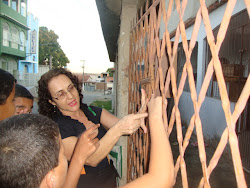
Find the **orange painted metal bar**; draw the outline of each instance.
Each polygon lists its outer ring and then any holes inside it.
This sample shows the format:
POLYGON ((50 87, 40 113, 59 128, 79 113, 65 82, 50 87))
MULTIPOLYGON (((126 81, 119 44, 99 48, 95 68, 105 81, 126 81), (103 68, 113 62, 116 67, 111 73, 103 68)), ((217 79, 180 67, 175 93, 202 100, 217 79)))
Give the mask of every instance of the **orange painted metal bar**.
MULTIPOLYGON (((168 25, 172 12, 174 0, 169 0, 167 6, 165 0, 154 0, 150 6, 147 0, 145 10, 141 9, 136 21, 131 21, 130 50, 129 79, 129 113, 136 113, 140 107, 140 93, 139 88, 144 88, 148 96, 159 91, 163 98, 166 98, 166 93, 172 90, 174 101, 174 106, 171 113, 168 118, 166 111, 168 103, 163 103, 163 118, 167 136, 170 135, 176 123, 177 138, 179 145, 179 155, 175 164, 175 177, 176 177, 180 167, 183 187, 188 187, 188 183, 186 166, 184 158, 184 154, 195 127, 198 144, 199 154, 203 176, 200 181, 199 187, 210 187, 209 177, 216 166, 229 140, 233 163, 238 187, 246 187, 246 182, 244 176, 239 150, 237 136, 235 132, 235 124, 245 107, 250 94, 250 75, 248 77, 239 99, 236 103, 234 113, 230 111, 230 104, 220 61, 218 55, 221 45, 224 40, 232 13, 237 0, 228 0, 221 25, 215 42, 212 29, 210 23, 208 10, 205 4, 205 0, 200 0, 200 7, 196 15, 190 42, 187 41, 185 24, 182 18, 189 0, 175 1, 176 8, 179 18, 179 22, 175 30, 174 42, 173 43, 168 30, 168 25), (216 76, 227 126, 222 135, 220 141, 208 166, 206 156, 202 127, 202 123, 200 117, 200 109, 205 98, 213 73, 216 76), (197 95, 191 60, 192 52, 195 46, 202 20, 204 24, 208 43, 212 54, 212 58, 208 65, 199 95, 197 95), (187 79, 193 104, 194 113, 190 119, 188 127, 185 136, 182 132, 181 115, 178 105, 187 79), (174 67, 174 58, 176 57, 180 38, 186 58, 186 61, 183 67, 178 87, 177 88, 176 73, 174 67), (163 20, 165 30, 160 39, 160 25, 163 20), (169 62, 163 61, 163 57, 166 53, 169 62), (168 67, 167 71, 163 73, 163 67, 168 67)), ((149 160, 148 156, 150 148, 150 134, 144 134, 140 130, 130 137, 128 143, 128 181, 138 178, 147 172, 148 164, 149 160)), ((250 16, 250 4, 249 0, 245 0, 246 8, 250 16)))

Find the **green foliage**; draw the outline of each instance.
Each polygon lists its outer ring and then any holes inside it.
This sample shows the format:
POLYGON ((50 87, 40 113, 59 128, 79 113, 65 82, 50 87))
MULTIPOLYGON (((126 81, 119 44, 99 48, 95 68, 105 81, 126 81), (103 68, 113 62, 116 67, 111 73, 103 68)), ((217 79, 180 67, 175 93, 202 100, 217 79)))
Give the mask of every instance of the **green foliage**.
POLYGON ((103 101, 99 101, 97 100, 93 102, 89 105, 93 106, 100 107, 105 109, 109 111, 113 110, 112 109, 112 101, 111 100, 103 101))
POLYGON ((48 30, 48 28, 46 27, 40 27, 39 30, 39 64, 49 64, 50 58, 51 55, 52 57, 52 66, 53 68, 62 67, 66 66, 69 61, 67 57, 61 48, 57 40, 59 39, 58 35, 52 30, 48 30))
POLYGON ((113 77, 114 69, 115 68, 108 68, 106 72, 108 72, 110 77, 113 77))

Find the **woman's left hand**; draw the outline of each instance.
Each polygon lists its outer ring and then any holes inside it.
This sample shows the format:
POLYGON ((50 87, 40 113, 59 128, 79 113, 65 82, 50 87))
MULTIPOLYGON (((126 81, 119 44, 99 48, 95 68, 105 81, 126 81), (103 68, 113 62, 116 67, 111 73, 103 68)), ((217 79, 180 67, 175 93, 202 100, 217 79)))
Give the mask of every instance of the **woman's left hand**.
POLYGON ((126 116, 125 116, 114 125, 114 129, 115 127, 118 131, 120 136, 125 135, 131 134, 135 132, 141 125, 142 120, 143 120, 149 115, 146 113, 142 113, 140 114, 130 114, 126 116))

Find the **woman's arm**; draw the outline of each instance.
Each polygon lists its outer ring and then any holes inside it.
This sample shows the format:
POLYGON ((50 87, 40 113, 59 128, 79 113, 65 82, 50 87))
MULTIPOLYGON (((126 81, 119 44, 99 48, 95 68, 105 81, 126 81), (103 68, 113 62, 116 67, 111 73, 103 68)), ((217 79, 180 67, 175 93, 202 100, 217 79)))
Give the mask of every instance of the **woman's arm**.
POLYGON ((143 119, 147 117, 147 113, 142 113, 144 114, 131 114, 124 117, 120 120, 113 126, 112 126, 102 138, 99 142, 100 146, 95 153, 90 156, 87 160, 86 163, 87 164, 94 167, 100 163, 109 153, 113 147, 122 135, 126 135, 134 133, 140 126, 141 124, 141 119, 143 119))
MULTIPOLYGON (((124 117, 120 120, 113 126, 112 126, 102 138, 99 142, 100 146, 95 153, 90 156, 86 161, 86 164, 94 167, 98 165, 109 153, 113 147, 122 135, 126 135, 131 134, 137 130, 140 127, 141 123, 141 119, 143 119, 147 117, 147 113, 142 113, 144 114, 135 114, 137 115, 131 114, 124 117)), ((70 161, 78 138, 73 136, 63 139, 62 141, 64 145, 66 158, 70 161)))
POLYGON ((68 161, 70 161, 73 154, 74 149, 78 140, 78 137, 74 136, 70 136, 72 137, 68 137, 63 139, 62 140, 64 147, 64 154, 66 157, 68 161))
POLYGON ((164 128, 162 118, 162 97, 158 97, 151 100, 148 105, 149 115, 149 123, 151 135, 151 150, 149 167, 149 171, 148 173, 124 186, 124 188, 148 188, 146 187, 154 188, 152 187, 158 188, 162 188, 173 187, 175 182, 174 177, 174 166, 172 153, 168 137, 164 128))
POLYGON ((120 119, 115 116, 109 112, 105 109, 102 109, 101 117, 100 119, 100 123, 104 126, 106 130, 108 130, 114 126, 120 119))
POLYGON ((82 134, 78 140, 74 151, 67 174, 67 176, 63 187, 66 188, 73 188, 77 186, 82 169, 83 165, 84 165, 87 158, 93 153, 94 153, 99 146, 97 135, 97 131, 94 131, 100 126, 98 125, 94 125, 82 134))

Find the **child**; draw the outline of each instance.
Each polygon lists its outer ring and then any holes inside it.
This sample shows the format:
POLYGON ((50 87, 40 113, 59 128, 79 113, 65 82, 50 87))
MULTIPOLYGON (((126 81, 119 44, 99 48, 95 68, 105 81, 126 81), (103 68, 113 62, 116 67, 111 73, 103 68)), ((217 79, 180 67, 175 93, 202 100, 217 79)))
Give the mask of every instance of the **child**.
POLYGON ((53 187, 57 188, 64 187, 76 187, 81 171, 86 159, 94 152, 95 152, 99 145, 96 130, 100 125, 95 125, 83 133, 78 140, 71 163, 68 170, 68 164, 64 154, 64 150, 59 132, 58 125, 47 117, 37 114, 21 114, 2 121, 0 125, 0 185, 4 188, 10 188, 23 187, 27 188, 42 187, 53 187), (67 176, 67 168, 69 173, 73 176, 67 176))
POLYGON ((14 96, 15 94, 15 83, 16 81, 12 74, 2 69, 0 69, 0 121, 15 114, 14 96))
POLYGON ((16 108, 16 116, 17 114, 28 113, 32 113, 33 106, 33 102, 34 98, 30 92, 23 86, 19 84, 16 84, 15 87, 15 99, 14 103, 16 108))

